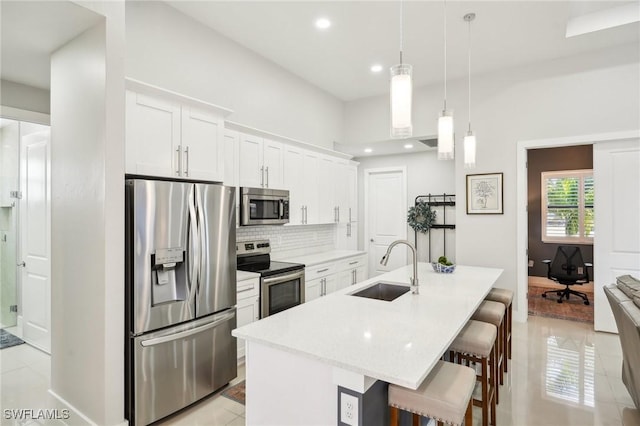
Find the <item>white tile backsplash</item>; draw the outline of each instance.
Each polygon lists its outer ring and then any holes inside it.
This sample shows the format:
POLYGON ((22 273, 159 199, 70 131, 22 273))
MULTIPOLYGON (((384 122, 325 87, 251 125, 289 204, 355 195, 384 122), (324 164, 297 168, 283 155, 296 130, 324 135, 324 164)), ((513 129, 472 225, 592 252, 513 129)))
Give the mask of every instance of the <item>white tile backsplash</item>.
POLYGON ((267 239, 271 242, 272 255, 281 258, 289 255, 301 256, 326 251, 334 250, 336 247, 336 224, 322 224, 324 225, 258 226, 250 226, 237 228, 236 235, 237 242, 248 240, 267 239))

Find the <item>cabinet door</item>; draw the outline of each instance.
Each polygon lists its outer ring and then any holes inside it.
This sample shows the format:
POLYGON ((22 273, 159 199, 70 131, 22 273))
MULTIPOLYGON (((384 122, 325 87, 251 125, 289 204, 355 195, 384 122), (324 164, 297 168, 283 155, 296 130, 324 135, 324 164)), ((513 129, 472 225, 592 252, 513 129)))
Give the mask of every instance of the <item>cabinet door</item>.
POLYGON ((337 286, 337 290, 342 289, 348 287, 353 284, 353 272, 352 270, 349 270, 341 272, 338 275, 337 286))
POLYGON ((284 164, 283 172, 284 188, 290 190, 290 224, 304 224, 304 216, 303 211, 305 191, 303 178, 304 170, 304 150, 296 147, 285 147, 284 164))
POLYGON ((240 134, 239 161, 239 186, 248 187, 264 187, 263 158, 263 139, 252 135, 240 134))
POLYGON ((224 158, 224 166, 223 183, 228 186, 232 186, 237 187, 239 179, 238 175, 239 159, 239 133, 233 130, 225 129, 224 132, 223 144, 224 158))
POLYGON ((283 180, 283 170, 284 148, 282 143, 271 141, 264 138, 264 154, 263 160, 265 178, 264 186, 268 188, 277 189, 283 189, 284 185, 283 180))
POLYGON ((182 176, 191 178, 215 181, 222 181, 224 177, 224 152, 223 148, 224 126, 222 118, 218 115, 209 111, 185 105, 182 109, 182 145, 183 157, 182 176))
MULTIPOLYGON (((237 328, 242 326, 258 320, 259 318, 259 297, 251 297, 237 300, 237 328)), ((244 356, 245 352, 245 343, 243 339, 237 339, 237 357, 240 358, 244 356)))
POLYGON ((338 275, 340 274, 333 274, 325 277, 325 293, 323 294, 327 295, 338 290, 338 275))
POLYGON ((357 166, 353 165, 348 165, 346 170, 347 182, 347 206, 346 204, 347 211, 345 212, 347 221, 354 222, 358 222, 358 212, 357 208, 358 204, 357 181, 357 177, 358 171, 357 166))
POLYGON ((348 164, 344 161, 338 159, 334 161, 332 177, 333 178, 334 194, 334 202, 337 209, 337 222, 342 223, 347 223, 349 219, 348 210, 348 177, 347 170, 348 164))
POLYGON ((305 280, 305 302, 308 302, 317 298, 322 295, 323 286, 323 282, 324 278, 319 278, 312 280, 305 280))
POLYGON ((303 184, 305 212, 307 224, 315 224, 319 223, 320 188, 319 165, 319 154, 311 151, 304 152, 303 167, 303 184))
POLYGON ((178 104, 158 98, 127 91, 126 96, 126 144, 125 152, 127 173, 155 176, 172 177, 181 176, 181 160, 182 156, 180 144, 181 134, 181 108, 178 104))
POLYGON ((368 269, 366 264, 355 269, 356 283, 362 282, 368 278, 367 269, 368 269))
POLYGON ((319 223, 335 223, 336 221, 334 172, 335 174, 333 158, 324 156, 320 158, 319 165, 319 185, 320 189, 319 194, 319 223))

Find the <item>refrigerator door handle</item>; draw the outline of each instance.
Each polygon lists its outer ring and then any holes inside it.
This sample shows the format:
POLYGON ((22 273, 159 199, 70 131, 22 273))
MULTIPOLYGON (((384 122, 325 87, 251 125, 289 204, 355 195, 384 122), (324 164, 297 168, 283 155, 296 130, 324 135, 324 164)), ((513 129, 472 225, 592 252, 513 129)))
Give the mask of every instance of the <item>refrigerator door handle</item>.
POLYGON ((195 185, 195 207, 199 226, 198 229, 198 241, 199 247, 197 255, 199 260, 198 265, 198 280, 196 286, 196 292, 200 291, 202 267, 204 265, 205 259, 208 255, 205 237, 203 234, 201 227, 204 227, 204 207, 202 204, 202 199, 203 197, 200 186, 195 185))
POLYGON ((154 346, 160 344, 188 337, 215 327, 226 321, 233 318, 235 315, 235 309, 232 312, 226 313, 215 319, 214 321, 195 328, 169 335, 141 341, 140 345, 144 347, 154 346))
MULTIPOLYGON (((190 241, 188 242, 190 265, 190 269, 188 273, 189 283, 189 307, 193 308, 194 306, 197 288, 197 284, 199 280, 200 263, 199 246, 201 239, 199 235, 198 224, 196 214, 196 208, 194 199, 195 185, 193 185, 188 198, 189 220, 189 229, 190 227, 189 237, 190 241)), ((195 316, 195 309, 193 313, 195 316)))

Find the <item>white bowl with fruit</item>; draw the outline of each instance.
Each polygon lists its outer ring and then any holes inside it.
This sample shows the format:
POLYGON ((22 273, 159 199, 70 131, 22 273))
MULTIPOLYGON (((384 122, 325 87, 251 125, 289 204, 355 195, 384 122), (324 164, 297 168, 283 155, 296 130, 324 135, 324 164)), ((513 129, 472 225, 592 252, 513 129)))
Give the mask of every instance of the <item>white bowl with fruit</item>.
POLYGON ((454 273, 456 265, 451 262, 444 256, 440 256, 437 262, 431 262, 432 267, 436 273, 454 273))

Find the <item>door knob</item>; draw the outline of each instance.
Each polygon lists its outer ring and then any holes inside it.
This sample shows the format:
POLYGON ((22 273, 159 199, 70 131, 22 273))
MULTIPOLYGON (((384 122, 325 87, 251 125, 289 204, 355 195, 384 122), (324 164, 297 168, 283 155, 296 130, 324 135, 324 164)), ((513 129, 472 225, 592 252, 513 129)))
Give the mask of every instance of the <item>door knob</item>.
POLYGON ((372 238, 371 237, 370 242, 374 242, 374 239, 372 238))
POLYGON ((17 266, 22 267, 26 267, 26 263, 23 261, 21 262, 16 264, 17 266))

